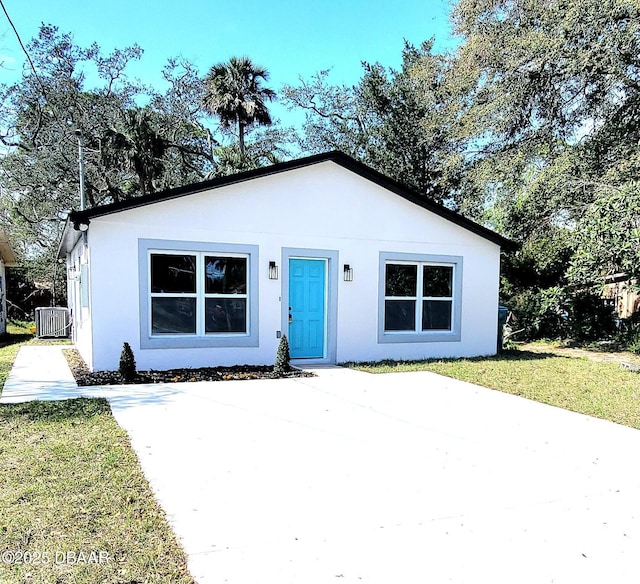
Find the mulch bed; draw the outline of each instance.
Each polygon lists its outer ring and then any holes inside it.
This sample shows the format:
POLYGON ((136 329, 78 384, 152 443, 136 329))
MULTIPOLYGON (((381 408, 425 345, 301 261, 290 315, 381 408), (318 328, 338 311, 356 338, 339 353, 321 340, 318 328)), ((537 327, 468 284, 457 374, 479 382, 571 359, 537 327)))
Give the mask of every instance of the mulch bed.
POLYGON ((154 370, 137 372, 133 381, 125 382, 118 371, 105 371, 91 372, 76 349, 64 349, 64 354, 78 386, 107 385, 164 383, 261 379, 270 379, 304 377, 313 377, 312 373, 294 369, 288 372, 279 374, 274 372, 272 366, 254 366, 244 365, 225 367, 192 368, 174 369, 159 371, 154 370))

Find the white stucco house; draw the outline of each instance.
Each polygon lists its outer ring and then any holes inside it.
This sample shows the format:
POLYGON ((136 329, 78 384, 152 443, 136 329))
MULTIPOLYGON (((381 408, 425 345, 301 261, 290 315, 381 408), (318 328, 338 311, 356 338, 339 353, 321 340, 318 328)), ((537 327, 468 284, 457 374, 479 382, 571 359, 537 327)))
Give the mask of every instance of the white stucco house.
POLYGON ((67 260, 69 302, 73 321, 73 340, 89 366, 95 370, 116 370, 123 342, 131 344, 139 369, 273 363, 281 334, 288 335, 293 363, 337 363, 347 361, 490 355, 496 353, 500 252, 514 246, 509 240, 441 206, 428 202, 397 182, 339 152, 330 152, 70 214, 61 240, 60 255, 67 260))

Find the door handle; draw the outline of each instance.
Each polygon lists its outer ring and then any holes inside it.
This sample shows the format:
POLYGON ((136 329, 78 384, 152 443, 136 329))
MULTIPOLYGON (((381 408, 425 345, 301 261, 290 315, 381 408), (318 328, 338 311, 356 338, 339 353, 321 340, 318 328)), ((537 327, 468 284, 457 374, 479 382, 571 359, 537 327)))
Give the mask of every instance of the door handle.
MULTIPOLYGON (((288 317, 288 322, 291 323, 293 322, 293 317, 291 313, 292 312, 289 312, 288 317)), ((291 307, 289 305, 289 311, 291 311, 291 307)))

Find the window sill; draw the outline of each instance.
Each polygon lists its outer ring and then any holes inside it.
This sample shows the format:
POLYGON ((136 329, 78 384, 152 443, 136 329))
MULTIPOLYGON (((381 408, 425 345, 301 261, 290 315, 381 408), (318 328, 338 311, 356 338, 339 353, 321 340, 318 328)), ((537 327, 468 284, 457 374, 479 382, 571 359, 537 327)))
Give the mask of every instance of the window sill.
POLYGON ((258 347, 258 340, 257 335, 230 334, 223 336, 208 336, 204 337, 190 336, 149 336, 141 338, 141 349, 170 349, 193 348, 258 347))
POLYGON ((378 343, 420 343, 443 342, 458 342, 462 339, 460 333, 453 331, 444 331, 422 332, 418 333, 414 331, 384 331, 379 333, 378 338, 378 343))

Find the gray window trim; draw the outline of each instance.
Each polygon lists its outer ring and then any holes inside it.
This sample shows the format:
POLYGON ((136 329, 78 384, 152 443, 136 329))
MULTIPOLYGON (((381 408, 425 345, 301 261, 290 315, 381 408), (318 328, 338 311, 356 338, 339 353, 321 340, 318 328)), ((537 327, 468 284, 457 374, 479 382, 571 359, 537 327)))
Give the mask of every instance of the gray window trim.
POLYGON ((191 348, 240 347, 259 347, 258 325, 259 277, 258 271, 259 261, 259 246, 237 244, 146 239, 138 239, 139 295, 140 321, 140 348, 145 349, 191 348), (248 255, 249 281, 249 295, 248 302, 249 314, 247 334, 227 334, 199 336, 169 336, 155 337, 150 335, 149 308, 150 295, 149 290, 149 250, 180 252, 202 252, 214 254, 234 253, 248 255))
POLYGON ((420 254, 382 251, 379 255, 378 326, 378 343, 414 343, 437 342, 456 342, 461 340, 461 325, 463 256, 420 254), (407 262, 427 262, 437 264, 454 264, 453 300, 452 331, 398 331, 388 332, 384 330, 385 300, 385 265, 394 261, 407 262))
POLYGON ((327 280, 325 353, 322 359, 292 359, 293 364, 335 363, 337 358, 337 323, 339 254, 337 250, 326 250, 302 248, 282 248, 282 295, 281 314, 282 330, 288 335, 289 277, 289 258, 296 258, 321 259, 327 260, 327 280))

